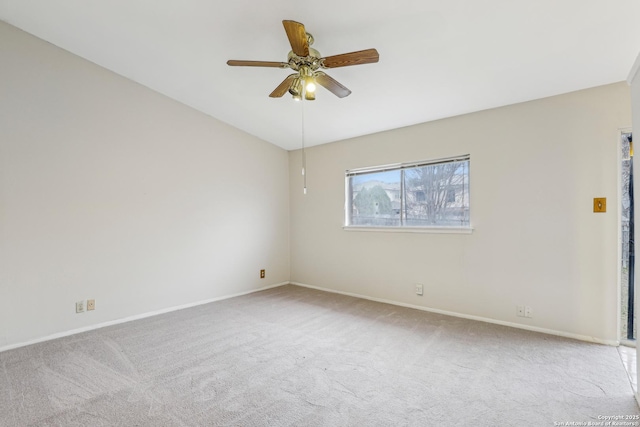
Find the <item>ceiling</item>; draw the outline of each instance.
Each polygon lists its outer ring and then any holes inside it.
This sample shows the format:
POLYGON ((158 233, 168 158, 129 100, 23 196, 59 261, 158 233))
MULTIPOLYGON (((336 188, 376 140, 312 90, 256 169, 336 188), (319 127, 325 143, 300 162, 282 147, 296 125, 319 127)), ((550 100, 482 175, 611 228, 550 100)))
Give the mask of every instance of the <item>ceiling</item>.
POLYGON ((640 49, 640 3, 636 0, 439 0, 378 0, 324 1, 284 0, 258 1, 165 0, 0 0, 0 19, 115 72, 287 150, 301 148, 303 107, 305 122, 305 145, 310 146, 625 80, 640 49), (283 18, 302 22, 315 39, 313 47, 326 56, 376 47, 380 55, 379 63, 325 70, 354 93, 341 100, 321 87, 314 102, 296 103, 287 95, 276 100, 267 96, 291 71, 280 68, 227 67, 227 59, 285 61, 290 48, 282 23, 283 18))

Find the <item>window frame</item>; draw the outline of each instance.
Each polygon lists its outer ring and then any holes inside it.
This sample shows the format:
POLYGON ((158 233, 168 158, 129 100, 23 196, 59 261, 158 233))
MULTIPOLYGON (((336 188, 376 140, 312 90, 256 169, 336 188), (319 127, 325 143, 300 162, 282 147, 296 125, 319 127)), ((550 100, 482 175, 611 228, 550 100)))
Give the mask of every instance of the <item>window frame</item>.
POLYGON ((370 167, 345 170, 345 189, 344 220, 343 229, 346 231, 369 231, 392 232, 427 233, 471 234, 473 230, 471 223, 471 192, 470 187, 471 177, 471 158, 470 154, 437 159, 392 164, 370 167), (467 190, 469 217, 469 224, 456 226, 417 226, 395 225, 378 226, 376 225, 352 225, 352 214, 353 192, 351 178, 355 176, 397 170, 401 170, 400 191, 400 198, 401 204, 400 213, 402 225, 403 210, 406 203, 406 194, 404 174, 404 170, 420 167, 464 161, 468 162, 467 175, 467 190))

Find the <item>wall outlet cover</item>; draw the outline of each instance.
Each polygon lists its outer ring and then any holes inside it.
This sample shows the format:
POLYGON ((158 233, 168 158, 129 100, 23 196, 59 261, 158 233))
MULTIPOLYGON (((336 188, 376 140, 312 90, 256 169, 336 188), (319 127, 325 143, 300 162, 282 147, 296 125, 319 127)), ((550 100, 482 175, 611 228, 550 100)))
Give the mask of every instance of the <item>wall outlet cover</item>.
POLYGON ((87 311, 90 311, 95 310, 95 301, 94 299, 90 299, 88 300, 87 301, 87 308, 86 306, 87 311))
POLYGON ((84 312, 84 301, 80 301, 76 302, 76 313, 80 313, 84 312))

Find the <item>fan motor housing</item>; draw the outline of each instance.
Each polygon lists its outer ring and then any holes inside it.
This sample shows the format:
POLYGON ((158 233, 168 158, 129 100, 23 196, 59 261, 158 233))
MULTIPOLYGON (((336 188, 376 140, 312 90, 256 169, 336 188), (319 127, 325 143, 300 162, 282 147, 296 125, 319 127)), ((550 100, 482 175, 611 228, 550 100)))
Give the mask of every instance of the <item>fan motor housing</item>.
POLYGON ((298 56, 292 50, 288 54, 288 64, 292 70, 299 71, 301 67, 308 67, 312 71, 319 69, 322 65, 321 59, 322 57, 319 51, 310 47, 309 48, 309 55, 305 57, 298 56))

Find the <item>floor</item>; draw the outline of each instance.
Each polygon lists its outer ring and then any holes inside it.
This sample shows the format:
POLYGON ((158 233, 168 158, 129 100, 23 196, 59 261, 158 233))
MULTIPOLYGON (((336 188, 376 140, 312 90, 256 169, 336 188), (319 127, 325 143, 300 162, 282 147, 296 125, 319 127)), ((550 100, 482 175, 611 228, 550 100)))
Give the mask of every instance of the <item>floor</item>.
POLYGON ((638 392, 637 379, 637 352, 635 347, 620 345, 618 349, 619 354, 628 376, 630 382, 633 388, 634 392, 638 392))

